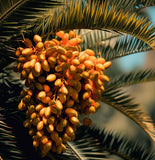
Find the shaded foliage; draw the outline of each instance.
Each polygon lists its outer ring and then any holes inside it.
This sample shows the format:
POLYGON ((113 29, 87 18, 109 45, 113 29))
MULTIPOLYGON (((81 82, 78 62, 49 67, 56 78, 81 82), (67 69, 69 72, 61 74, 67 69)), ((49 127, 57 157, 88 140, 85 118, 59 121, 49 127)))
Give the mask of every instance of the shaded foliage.
POLYGON ((3 113, 3 109, 0 107, 0 149, 1 147, 0 154, 2 158, 3 156, 3 158, 8 160, 23 159, 22 153, 18 146, 17 146, 16 142, 16 138, 12 132, 12 128, 8 126, 5 122, 6 119, 4 117, 1 113, 2 111, 3 113))

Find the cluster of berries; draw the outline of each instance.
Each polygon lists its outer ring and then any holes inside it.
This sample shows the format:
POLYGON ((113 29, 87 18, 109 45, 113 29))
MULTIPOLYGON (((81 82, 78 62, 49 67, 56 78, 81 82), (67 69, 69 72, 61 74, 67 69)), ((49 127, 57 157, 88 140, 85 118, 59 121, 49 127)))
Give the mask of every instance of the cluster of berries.
POLYGON ((48 41, 42 42, 42 38, 38 35, 35 35, 33 39, 35 44, 35 47, 29 39, 24 39, 25 49, 19 47, 15 53, 18 58, 18 63, 14 70, 21 73, 21 80, 25 80, 25 85, 28 89, 22 89, 21 94, 22 98, 18 106, 18 110, 26 110, 26 114, 27 118, 24 123, 25 127, 29 128, 29 133, 33 139, 33 146, 40 149, 42 157, 44 157, 51 150, 60 154, 66 150, 64 143, 68 141, 73 141, 75 137, 75 132, 80 123, 78 118, 78 114, 88 115, 83 121, 83 125, 92 126, 92 121, 89 117, 89 114, 93 114, 100 108, 100 104, 97 102, 104 91, 104 83, 109 81, 109 78, 102 72, 106 69, 111 66, 111 62, 105 62, 105 59, 99 54, 97 58, 93 50, 87 49, 81 52, 79 44, 82 43, 81 37, 76 35, 74 31, 67 33, 60 31, 55 34, 62 40, 59 41, 55 39, 48 41))

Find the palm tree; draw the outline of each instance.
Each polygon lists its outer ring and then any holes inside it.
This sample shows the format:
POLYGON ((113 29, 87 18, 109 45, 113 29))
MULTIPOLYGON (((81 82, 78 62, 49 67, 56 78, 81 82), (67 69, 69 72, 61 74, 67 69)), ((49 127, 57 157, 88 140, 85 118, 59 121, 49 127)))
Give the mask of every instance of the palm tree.
MULTIPOLYGON (((32 39, 34 34, 38 34, 42 36, 44 40, 55 37, 55 32, 61 30, 69 31, 73 30, 82 37, 83 42, 81 45, 81 50, 88 48, 93 49, 96 53, 101 52, 102 56, 107 60, 111 60, 115 63, 115 59, 125 56, 155 49, 155 30, 148 16, 142 9, 155 5, 155 0, 120 0, 78 0, 74 1, 70 0, 12 0, 0 0, 0 71, 0 98, 1 102, 0 109, 0 159, 12 160, 23 159, 41 159, 39 155, 32 146, 32 141, 26 129, 22 126, 25 114, 16 110, 20 99, 19 94, 24 84, 19 80, 19 75, 12 72, 12 66, 16 58, 13 53, 18 46, 22 44, 23 35, 32 39)), ((94 126, 90 128, 82 126, 78 129, 75 141, 66 143, 67 152, 60 155, 50 152, 44 159, 56 159, 60 160, 71 159, 89 160, 110 159, 121 159, 128 160, 132 159, 147 160, 151 160, 155 159, 153 144, 155 140, 155 132, 152 118, 147 114, 139 104, 133 102, 133 97, 121 88, 143 82, 151 81, 155 79, 155 71, 152 69, 137 71, 133 71, 128 73, 116 74, 120 71, 115 68, 115 71, 107 72, 108 76, 113 76, 110 81, 105 87, 105 91, 100 99, 100 103, 105 104, 120 112, 133 121, 136 125, 136 129, 141 128, 144 133, 146 133, 147 140, 143 142, 133 140, 129 140, 129 137, 124 137, 119 135, 94 126)), ((100 119, 96 122, 102 124, 102 119, 100 119)))

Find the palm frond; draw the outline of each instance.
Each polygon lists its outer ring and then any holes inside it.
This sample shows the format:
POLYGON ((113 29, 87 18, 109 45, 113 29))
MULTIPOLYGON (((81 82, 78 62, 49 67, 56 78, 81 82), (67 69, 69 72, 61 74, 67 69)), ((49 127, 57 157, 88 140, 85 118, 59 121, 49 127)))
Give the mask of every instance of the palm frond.
POLYGON ((137 104, 133 103, 133 98, 125 93, 119 89, 116 89, 116 90, 112 88, 107 91, 104 92, 102 96, 101 101, 107 104, 113 108, 119 111, 135 122, 139 126, 148 134, 153 141, 155 141, 155 130, 154 125, 150 116, 145 113, 141 107, 137 104))
POLYGON ((84 50, 85 48, 89 48, 94 50, 97 56, 98 51, 99 52, 101 52, 102 56, 107 60, 111 60, 128 55, 137 53, 151 50, 151 47, 141 40, 140 40, 135 37, 128 35, 121 34, 119 33, 102 31, 100 30, 85 30, 81 29, 83 30, 76 30, 77 34, 81 35, 83 42, 81 45, 81 50, 84 50))
POLYGON ((0 73, 2 69, 17 59, 17 56, 16 58, 14 54, 15 52, 15 48, 10 47, 12 46, 7 46, 3 44, 0 43, 0 73))
POLYGON ((96 53, 100 51, 99 49, 101 46, 105 46, 105 43, 111 44, 113 44, 109 42, 114 42, 114 40, 119 39, 123 34, 110 31, 94 30, 84 29, 80 29, 82 30, 76 30, 74 31, 78 34, 76 35, 80 35, 82 40, 82 44, 79 46, 81 46, 81 50, 84 50, 85 48, 89 48, 93 49, 96 53))
POLYGON ((122 33, 118 33, 111 31, 94 30, 86 29, 81 29, 79 30, 75 30, 76 34, 81 36, 81 38, 83 41, 81 45, 81 49, 88 48, 96 48, 96 46, 102 45, 102 42, 108 41, 108 40, 120 38, 120 37, 124 35, 122 33))
POLYGON ((126 139, 112 133, 107 132, 104 130, 100 130, 95 128, 91 128, 83 127, 83 126, 78 129, 78 133, 76 135, 77 138, 72 142, 68 142, 66 146, 67 148, 67 152, 60 155, 55 154, 51 153, 47 156, 55 157, 55 159, 72 160, 98 160, 109 159, 113 160, 118 158, 118 157, 125 160, 132 160, 130 159, 139 160, 147 160, 155 158, 155 154, 149 150, 146 146, 142 146, 138 144, 136 145, 135 145, 126 139))
POLYGON ((155 71, 152 69, 146 69, 148 70, 141 71, 135 72, 137 71, 133 71, 129 73, 127 73, 117 77, 114 77, 109 83, 105 85, 106 91, 113 89, 111 88, 116 89, 122 87, 123 87, 139 83, 144 82, 152 81, 155 80, 155 71))
MULTIPOLYGON (((61 4, 61 1, 55 0, 46 1, 46 0, 45 1, 27 0, 1 0, 0 3, 0 22, 1 22, 7 19, 9 15, 10 16, 13 13, 17 11, 17 12, 20 11, 21 8, 25 8, 25 9, 27 8, 27 12, 23 10, 23 12, 28 13, 28 9, 27 7, 29 7, 31 6, 31 9, 30 8, 29 9, 30 10, 32 11, 31 12, 31 13, 35 11, 37 12, 42 10, 43 11, 47 10, 47 8, 49 8, 56 4, 61 4)), ((37 15, 36 13, 35 15, 37 15)))
MULTIPOLYGON (((22 89, 23 85, 19 79, 18 75, 15 74, 11 72, 12 66, 10 66, 4 69, 2 73, 0 73, 0 98, 1 106, 2 110, 0 110, 0 114, 1 112, 4 116, 5 120, 7 124, 10 128, 11 132, 13 132, 13 136, 15 137, 15 141, 18 145, 18 147, 20 150, 22 154, 21 155, 22 158, 26 160, 34 159, 41 160, 38 153, 35 150, 32 145, 32 139, 30 135, 28 133, 27 129, 24 128, 23 123, 26 117, 27 116, 23 113, 18 111, 18 107, 17 107, 20 100, 20 92, 22 89)), ((11 154, 11 151, 9 156, 13 156, 15 154, 11 154)), ((5 160, 15 160, 12 158, 8 159, 5 160)), ((13 150, 13 148, 9 147, 11 148, 8 147, 8 149, 13 150)), ((2 157, 1 151, 0 149, 0 154, 2 157)), ((6 146, 2 145, 1 148, 6 146)), ((4 152, 3 152, 4 154, 6 153, 4 152)))
POLYGON ((4 1, 6 0, 1 0, 0 3, 0 7, 1 5, 0 10, 0 22, 4 19, 10 14, 12 14, 10 13, 14 11, 12 10, 14 10, 20 6, 27 1, 15 0, 11 0, 13 1, 8 0, 4 1))
POLYGON ((65 9, 64 8, 64 12, 62 12, 57 15, 50 14, 41 19, 40 20, 39 18, 37 23, 36 21, 33 27, 35 32, 42 32, 46 34, 49 34, 49 30, 52 33, 59 30, 60 30, 83 29, 81 28, 89 29, 112 30, 114 31, 126 33, 136 37, 140 39, 149 45, 153 48, 154 48, 155 30, 150 21, 148 23, 146 18, 141 18, 139 17, 135 14, 130 15, 129 12, 125 12, 121 10, 120 11, 116 11, 114 6, 110 7, 109 3, 105 0, 102 4, 95 2, 97 3, 90 4, 92 3, 87 3, 84 5, 80 0, 79 2, 71 3, 69 7, 65 9))
MULTIPOLYGON (((153 0, 120 0, 122 1, 114 0, 109 0, 109 1, 111 5, 115 5, 117 10, 124 9, 126 11, 134 12, 143 8, 153 6, 155 5, 155 1, 153 0)), ((98 0, 102 2, 104 0, 98 0)))
POLYGON ((45 1, 39 0, 1 0, 0 3, 0 31, 1 29, 0 37, 0 41, 5 41, 9 39, 12 35, 21 34, 21 32, 22 28, 29 25, 29 23, 35 20, 36 20, 36 18, 40 17, 48 11, 52 9, 52 8, 56 8, 58 6, 63 5, 62 0, 43 0, 45 1))
POLYGON ((16 138, 12 132, 12 128, 7 125, 4 121, 5 121, 5 119, 3 115, 1 113, 3 109, 0 106, 0 149, 1 147, 0 151, 0 155, 3 159, 10 160, 8 159, 14 160, 23 159, 22 155, 22 151, 20 149, 17 145, 16 142, 16 138))
POLYGON ((151 47, 141 40, 138 39, 129 35, 124 35, 126 36, 123 36, 117 41, 116 42, 114 46, 115 47, 111 47, 111 43, 108 44, 110 45, 105 46, 101 46, 100 45, 99 50, 104 58, 107 60, 111 60, 125 56, 138 53, 142 52, 146 52, 147 51, 152 50, 151 47))

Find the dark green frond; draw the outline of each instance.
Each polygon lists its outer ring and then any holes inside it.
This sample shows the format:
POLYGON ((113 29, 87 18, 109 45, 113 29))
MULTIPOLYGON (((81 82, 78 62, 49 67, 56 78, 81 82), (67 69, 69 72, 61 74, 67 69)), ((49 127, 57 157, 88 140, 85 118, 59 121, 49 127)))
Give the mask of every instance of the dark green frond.
POLYGON ((150 21, 148 22, 147 23, 147 19, 144 19, 139 17, 135 14, 130 15, 128 12, 125 12, 121 10, 120 11, 116 11, 115 6, 110 7, 109 3, 106 0, 105 2, 101 4, 97 3, 98 2, 91 4, 92 3, 87 3, 84 5, 80 0, 77 4, 77 2, 73 3, 62 12, 57 15, 50 14, 46 16, 41 20, 41 19, 38 20, 38 24, 36 21, 34 26, 35 32, 42 32, 46 34, 49 34, 49 30, 52 33, 59 30, 81 29, 83 28, 88 29, 112 30, 114 31, 126 33, 136 37, 140 39, 149 45, 153 48, 154 48, 155 32, 155 30, 150 21))
POLYGON ((16 160, 21 159, 19 160, 23 159, 21 150, 20 149, 17 145, 16 142, 16 138, 12 132, 12 128, 8 126, 5 122, 5 118, 4 117, 1 113, 3 109, 0 106, 0 149, 1 147, 0 152, 0 156, 5 160, 16 160))
POLYGON ((106 91, 109 90, 113 89, 111 88, 116 89, 122 87, 131 85, 143 82, 146 82, 155 80, 155 70, 151 69, 146 70, 137 72, 133 71, 129 73, 124 74, 118 77, 114 77, 110 82, 106 84, 105 89, 106 87, 106 91))
POLYGON ((58 155, 51 153, 47 156, 52 157, 54 157, 53 160, 55 159, 72 160, 100 160, 107 159, 114 160, 118 158, 118 157, 124 160, 132 160, 130 159, 137 160, 149 160, 155 158, 155 154, 149 150, 146 146, 141 146, 138 142, 136 146, 131 142, 126 139, 116 135, 113 135, 113 133, 109 133, 102 130, 102 131, 98 129, 83 127, 83 126, 79 128, 77 133, 76 136, 77 138, 73 141, 75 142, 68 142, 66 146, 67 148, 67 152, 62 154, 63 155, 58 155))
POLYGON ((151 117, 148 116, 138 104, 133 103, 133 98, 132 98, 119 89, 120 90, 114 90, 113 88, 106 91, 104 92, 102 96, 101 101, 107 104, 113 108, 119 111, 125 115, 136 123, 148 134, 153 141, 155 141, 155 132, 154 125, 153 125, 151 117))
POLYGON ((12 11, 13 12, 15 10, 17 10, 15 9, 19 7, 26 2, 26 0, 10 0, 12 1, 8 0, 1 0, 0 3, 0 23, 2 21, 10 15, 12 11))
MULTIPOLYGON (((39 1, 33 0, 5 0, 1 0, 0 3, 0 23, 5 20, 12 14, 16 12, 22 11, 21 9, 25 8, 26 10, 27 8, 27 12, 26 11, 25 9, 25 13, 27 13, 28 13, 28 6, 30 11, 31 9, 31 13, 35 14, 34 13, 34 11, 38 12, 39 11, 44 11, 48 8, 52 7, 55 4, 60 4, 61 2, 57 0, 42 1, 38 0, 39 1)), ((24 10, 23 11, 24 13, 24 10)))
POLYGON ((3 44, 0 43, 0 73, 2 69, 17 59, 14 54, 15 52, 15 48, 10 47, 12 46, 7 46, 3 44))
POLYGON ((21 34, 21 30, 35 20, 39 17, 42 17, 45 13, 55 7, 63 3, 59 0, 43 0, 45 1, 39 0, 11 0, 13 1, 7 0, 1 0, 0 3, 0 31, 1 29, 0 37, 0 41, 6 41, 14 35, 21 34))
MULTIPOLYGON (((12 67, 10 67, 12 66, 8 67, 1 73, 0 74, 0 98, 1 106, 0 106, 3 110, 0 111, 4 116, 5 120, 5 121, 9 127, 12 127, 10 129, 13 134, 15 143, 18 147, 22 153, 21 156, 23 159, 28 160, 32 159, 33 160, 39 160, 41 159, 38 154, 35 150, 32 145, 32 139, 30 135, 29 137, 28 130, 24 128, 23 123, 26 117, 24 113, 18 111, 18 104, 20 100, 20 92, 22 89, 22 84, 17 74, 15 74, 11 71, 12 67)), ((8 160, 15 160, 18 158, 11 158, 9 159, 5 159, 8 160)), ((10 154, 4 156, 12 156, 15 154, 11 154, 11 151, 10 154)), ((10 149, 12 148, 8 146, 7 148, 11 150, 14 150, 14 148, 10 149)), ((4 147, 4 145, 3 144, 0 148, 4 147)), ((0 151, 0 155, 2 156, 1 152, 1 148, 0 151)))

